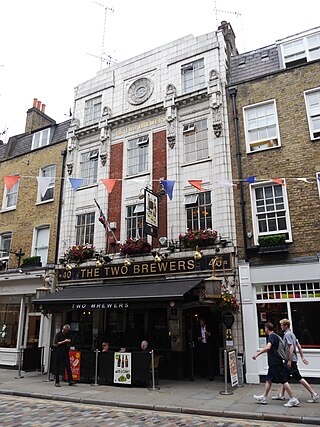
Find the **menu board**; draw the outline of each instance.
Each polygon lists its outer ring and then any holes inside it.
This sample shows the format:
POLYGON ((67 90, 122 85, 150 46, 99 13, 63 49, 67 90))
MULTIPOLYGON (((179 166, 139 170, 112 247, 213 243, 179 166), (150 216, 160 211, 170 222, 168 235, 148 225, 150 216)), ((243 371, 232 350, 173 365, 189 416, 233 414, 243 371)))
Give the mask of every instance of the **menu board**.
POLYGON ((131 370, 131 353, 125 353, 115 352, 114 357, 114 383, 119 384, 131 384, 131 377, 132 379, 131 370))

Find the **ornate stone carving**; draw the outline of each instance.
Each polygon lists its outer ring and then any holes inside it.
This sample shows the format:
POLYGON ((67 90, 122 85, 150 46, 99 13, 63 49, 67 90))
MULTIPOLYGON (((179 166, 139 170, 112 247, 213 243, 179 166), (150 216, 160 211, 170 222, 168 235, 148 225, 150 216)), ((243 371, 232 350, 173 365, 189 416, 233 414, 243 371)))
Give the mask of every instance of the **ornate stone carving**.
POLYGON ((111 116, 111 110, 109 107, 105 106, 103 109, 103 111, 101 119, 99 123, 100 135, 100 158, 102 166, 105 166, 107 161, 108 156, 107 152, 107 148, 110 142, 111 136, 111 129, 109 123, 108 123, 111 116))
POLYGON ((221 105, 221 84, 217 70, 211 70, 209 76, 209 81, 208 90, 210 97, 210 105, 212 113, 213 130, 216 137, 220 137, 222 133, 221 105))
POLYGON ((176 131, 177 123, 175 99, 176 93, 176 89, 173 84, 169 84, 166 89, 166 95, 164 103, 164 107, 166 108, 166 124, 167 122, 166 131, 167 139, 169 147, 172 149, 174 148, 176 140, 176 131))
POLYGON ((138 105, 143 103, 148 99, 149 99, 153 91, 153 82, 149 79, 145 77, 138 79, 130 85, 130 86, 127 93, 129 103, 134 105, 138 105))

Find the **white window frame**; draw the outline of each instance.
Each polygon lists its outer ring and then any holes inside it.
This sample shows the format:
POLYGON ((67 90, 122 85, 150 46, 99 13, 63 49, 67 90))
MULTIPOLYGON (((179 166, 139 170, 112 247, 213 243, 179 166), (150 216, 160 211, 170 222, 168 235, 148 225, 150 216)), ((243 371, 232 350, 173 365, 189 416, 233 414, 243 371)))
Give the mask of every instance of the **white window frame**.
POLYGON ((32 249, 33 256, 39 256, 41 257, 42 267, 46 266, 47 265, 48 255, 50 236, 50 225, 42 225, 40 226, 39 226, 34 229, 33 246, 33 251, 32 249), (39 240, 40 234, 41 233, 42 242, 40 244, 39 240), (46 232, 46 234, 43 233, 46 232))
POLYGON ((32 145, 31 150, 33 150, 49 145, 50 141, 51 133, 51 128, 46 128, 33 134, 32 145))
POLYGON ((320 172, 317 172, 316 174, 317 180, 318 189, 319 195, 319 199, 320 197, 320 172))
POLYGON ((208 123, 207 118, 203 118, 190 123, 183 125, 183 135, 184 157, 184 161, 187 163, 208 159, 209 155, 208 132, 208 123))
POLYGON ((187 229, 203 229, 212 228, 213 213, 212 200, 212 195, 211 191, 204 191, 204 192, 185 195, 184 204, 185 204, 186 226, 187 229), (211 214, 207 216, 207 214, 203 215, 203 209, 209 209, 211 214), (193 225, 197 225, 189 227, 191 221, 193 225), (210 199, 208 203, 208 198, 210 199), (201 228, 201 223, 203 225, 201 228))
POLYGON ((305 63, 315 60, 320 59, 320 32, 310 33, 310 32, 302 37, 296 37, 281 43, 281 52, 284 69, 298 64, 305 63), (311 39, 315 39, 315 43, 311 43, 311 39))
POLYGON ((9 268, 8 267, 8 262, 9 260, 12 243, 12 232, 4 232, 0 234, 0 262, 5 263, 5 269, 9 268), (10 239, 10 243, 9 246, 4 244, 5 241, 9 241, 10 239), (7 247, 7 249, 4 248, 7 247))
POLYGON ((42 168, 41 168, 40 172, 40 176, 45 177, 51 177, 50 183, 44 196, 42 196, 39 189, 38 190, 38 202, 48 202, 54 200, 55 179, 56 175, 56 165, 49 165, 42 168), (47 195, 52 189, 52 197, 47 197, 47 195))
POLYGON ((85 101, 84 116, 84 125, 86 126, 95 123, 99 122, 101 116, 102 110, 102 97, 100 94, 99 96, 89 99, 85 101))
MULTIPOLYGON (((250 184, 251 211, 252 215, 252 221, 254 233, 254 244, 258 246, 258 238, 261 236, 265 236, 279 234, 287 234, 288 237, 287 242, 292 242, 292 236, 290 216, 287 193, 286 189, 286 185, 279 184, 273 181, 267 181, 257 184, 250 184), (281 187, 282 191, 283 205, 283 209, 266 210, 259 212, 257 208, 256 194, 255 190, 258 188, 265 188, 270 186, 275 187, 281 187), (278 229, 270 231, 260 232, 259 229, 259 225, 258 216, 260 215, 269 214, 269 219, 271 222, 271 215, 274 211, 275 213, 285 211, 284 217, 286 222, 286 229, 278 229)), ((283 178, 283 183, 285 184, 285 180, 283 178)), ((264 199, 269 201, 270 199, 264 199)), ((266 206, 269 204, 266 202, 266 206)), ((274 202, 274 197, 272 199, 274 202)), ((268 225, 270 224, 268 221, 268 225)))
POLYGON ((181 75, 182 89, 183 93, 188 93, 205 87, 205 71, 204 58, 201 58, 188 63, 181 66, 181 75))
POLYGON ((89 244, 94 245, 95 219, 95 212, 87 212, 85 213, 77 214, 76 217, 76 245, 85 244, 89 244), (82 217, 83 221, 80 221, 82 217))
POLYGON ((127 144, 127 176, 137 175, 138 174, 147 172, 149 167, 150 146, 149 139, 149 135, 144 135, 137 137, 128 139, 127 144))
POLYGON ((98 176, 98 159, 99 149, 89 151, 80 153, 80 176, 83 180, 81 187, 82 186, 86 186, 98 183, 97 182, 98 176))
POLYGON ((319 87, 304 92, 305 101, 308 120, 310 136, 311 140, 319 140, 320 138, 320 89, 319 87), (316 111, 312 111, 311 107, 310 106, 310 98, 312 95, 316 95, 318 99, 316 111), (315 119, 319 122, 319 126, 315 128, 314 124, 315 120, 315 119))
MULTIPOLYGON (((281 144, 277 112, 276 101, 273 99, 243 107, 244 127, 245 131, 246 145, 247 154, 270 149, 279 148, 281 144), (249 116, 250 112, 256 112, 256 120, 257 124, 256 126, 250 125, 249 120, 249 116), (272 107, 273 112, 272 116, 266 114, 262 115, 262 112, 266 112, 267 107, 272 107), (259 133, 263 132, 267 133, 267 135, 261 135, 259 138, 259 133), (254 139, 253 135, 255 131, 258 135, 254 139), (257 114, 260 113, 260 116, 257 114), (274 129, 274 132, 271 130, 274 129)), ((251 121, 254 122, 254 117, 251 121)))
POLYGON ((131 239, 141 238, 145 238, 144 229, 144 204, 138 203, 139 204, 127 205, 126 208, 126 239, 133 238, 131 239), (142 220, 142 226, 138 228, 138 222, 142 220), (140 228, 141 232, 138 232, 140 228))
POLYGON ((18 180, 8 191, 5 185, 4 189, 3 200, 2 209, 7 210, 12 210, 16 209, 17 202, 19 189, 20 180, 18 180), (11 197, 12 195, 13 202, 9 207, 8 205, 8 201, 11 197))

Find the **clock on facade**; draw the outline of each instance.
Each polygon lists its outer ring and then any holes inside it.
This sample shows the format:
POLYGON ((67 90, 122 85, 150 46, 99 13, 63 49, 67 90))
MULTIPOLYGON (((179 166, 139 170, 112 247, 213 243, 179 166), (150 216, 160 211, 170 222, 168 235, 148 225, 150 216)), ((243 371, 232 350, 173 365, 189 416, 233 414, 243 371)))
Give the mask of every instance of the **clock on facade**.
POLYGON ((153 85, 152 81, 147 78, 140 78, 131 84, 128 90, 128 100, 131 104, 135 105, 140 104, 146 101, 151 95, 153 91, 153 85))

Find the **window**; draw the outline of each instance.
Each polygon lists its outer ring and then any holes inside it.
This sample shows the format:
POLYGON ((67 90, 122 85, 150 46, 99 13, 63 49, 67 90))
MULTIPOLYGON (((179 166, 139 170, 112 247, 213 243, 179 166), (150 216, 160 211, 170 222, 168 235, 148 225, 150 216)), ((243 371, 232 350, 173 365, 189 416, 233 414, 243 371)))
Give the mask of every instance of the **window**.
POLYGON ((320 89, 305 92, 305 99, 307 111, 309 127, 310 135, 312 140, 320 138, 320 89))
POLYGON ((126 226, 127 234, 127 238, 143 238, 144 236, 144 226, 143 228, 144 220, 144 204, 139 204, 135 205, 127 206, 126 226))
POLYGON ((212 217, 211 196, 211 192, 202 192, 195 194, 186 196, 185 201, 186 210, 187 216, 187 228, 193 230, 197 230, 201 229, 212 228, 212 217))
POLYGON ((12 239, 12 233, 4 233, 0 235, 0 269, 4 269, 8 268, 8 264, 11 247, 12 239))
POLYGON ((17 337, 19 324, 20 310, 20 296, 7 296, 1 295, 0 312, 0 347, 5 348, 16 348, 17 344, 17 337))
POLYGON ((100 118, 101 114, 102 101, 102 97, 98 95, 98 97, 85 101, 84 125, 89 125, 98 122, 100 118))
POLYGON ((318 186, 319 196, 320 198, 320 172, 319 172, 316 174, 317 178, 317 182, 318 186))
POLYGON ((93 244, 94 238, 94 230, 95 214, 94 212, 92 213, 77 215, 76 220, 76 243, 77 245, 86 243, 93 244))
POLYGON ((34 252, 34 256, 40 256, 41 258, 42 266, 46 266, 47 262, 48 253, 49 241, 50 232, 50 228, 49 226, 47 227, 43 227, 35 229, 35 239, 34 252))
POLYGON ((310 61, 315 60, 320 58, 320 33, 316 33, 308 36, 302 37, 298 39, 290 41, 281 45, 284 65, 287 68, 296 66, 310 61))
POLYGON ((290 229, 290 223, 285 186, 277 184, 266 184, 268 185, 255 186, 251 186, 252 192, 252 199, 253 219, 256 243, 258 241, 258 237, 264 235, 284 233, 288 233, 290 239, 291 234, 290 229))
POLYGON ((280 139, 275 101, 269 101, 264 103, 258 104, 252 106, 244 107, 245 130, 247 153, 273 148, 280 146, 280 139))
POLYGON ((48 128, 41 131, 34 133, 32 143, 32 150, 48 145, 50 141, 50 133, 51 129, 49 128, 48 128))
POLYGON ((198 121, 194 123, 187 124, 183 126, 183 134, 185 157, 185 162, 190 162, 204 159, 208 158, 208 139, 207 120, 203 119, 198 121))
POLYGON ((132 175, 147 171, 148 167, 149 145, 149 137, 146 135, 128 141, 127 149, 128 167, 128 175, 132 175))
POLYGON ((183 92, 186 93, 195 90, 199 89, 204 86, 205 81, 204 66, 204 59, 201 59, 182 66, 181 68, 182 84, 183 92))
POLYGON ((3 208, 15 208, 17 203, 18 193, 19 185, 19 181, 15 184, 8 190, 7 190, 5 186, 4 197, 4 201, 3 208))
POLYGON ((98 150, 94 150, 89 152, 83 153, 81 154, 80 163, 80 175, 82 179, 83 177, 83 181, 82 186, 93 184, 97 182, 98 159, 98 150))
POLYGON ((53 200, 54 198, 55 177, 56 173, 56 167, 55 165, 51 165, 42 169, 40 173, 42 177, 51 178, 49 182, 47 182, 48 187, 47 188, 46 192, 43 197, 40 192, 40 200, 42 201, 53 200))

